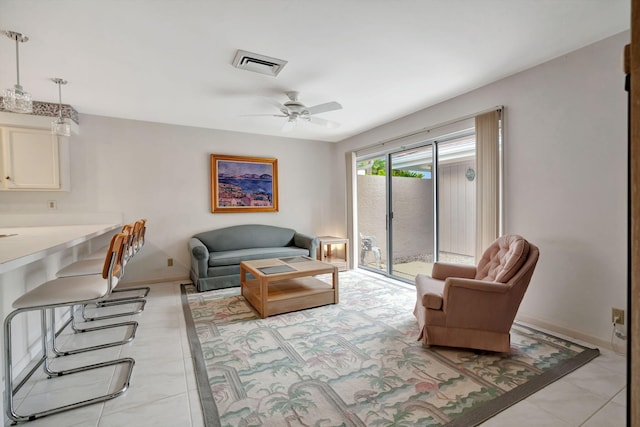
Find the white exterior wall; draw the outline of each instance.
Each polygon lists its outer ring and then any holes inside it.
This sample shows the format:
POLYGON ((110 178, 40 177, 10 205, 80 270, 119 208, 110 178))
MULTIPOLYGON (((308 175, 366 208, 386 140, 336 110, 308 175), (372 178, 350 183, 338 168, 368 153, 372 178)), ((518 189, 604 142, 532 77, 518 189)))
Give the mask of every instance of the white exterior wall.
MULTIPOLYGON (((394 211, 393 232, 394 240, 393 253, 395 262, 407 262, 402 259, 412 259, 420 255, 422 259, 433 259, 433 181, 429 179, 420 179, 404 177, 393 177, 393 201, 394 211)), ((386 209, 386 176, 359 175, 357 179, 358 187, 358 222, 359 232, 366 236, 373 236, 380 250, 382 263, 386 265, 387 254, 386 209)), ((370 251, 365 258, 366 263, 375 261, 375 257, 370 251)), ((359 261, 361 242, 358 236, 356 247, 359 261)), ((354 262, 354 266, 359 263, 354 262)))
POLYGON ((460 255, 475 256, 476 210, 476 180, 470 181, 466 178, 466 172, 469 167, 475 170, 475 161, 463 162, 465 163, 443 165, 438 169, 439 195, 438 207, 439 211, 439 233, 438 240, 440 252, 446 252, 460 255))

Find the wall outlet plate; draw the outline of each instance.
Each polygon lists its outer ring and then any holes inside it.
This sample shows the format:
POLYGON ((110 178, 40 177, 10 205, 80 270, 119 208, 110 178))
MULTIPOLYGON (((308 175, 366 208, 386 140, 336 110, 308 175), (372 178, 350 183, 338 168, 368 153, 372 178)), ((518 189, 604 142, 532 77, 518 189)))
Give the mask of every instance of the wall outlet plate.
POLYGON ((620 325, 624 325, 624 309, 612 308, 612 323, 618 324, 620 325))

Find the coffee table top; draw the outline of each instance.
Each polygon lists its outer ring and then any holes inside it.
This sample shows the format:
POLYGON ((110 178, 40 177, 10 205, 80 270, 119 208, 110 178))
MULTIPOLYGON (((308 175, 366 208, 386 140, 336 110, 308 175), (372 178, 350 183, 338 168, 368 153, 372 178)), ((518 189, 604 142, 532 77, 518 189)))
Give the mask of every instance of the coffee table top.
POLYGON ((335 266, 329 263, 323 262, 304 256, 295 256, 291 257, 277 258, 246 261, 242 261, 241 264, 254 275, 263 276, 275 276, 288 275, 298 273, 306 273, 306 275, 310 275, 333 272, 335 266))

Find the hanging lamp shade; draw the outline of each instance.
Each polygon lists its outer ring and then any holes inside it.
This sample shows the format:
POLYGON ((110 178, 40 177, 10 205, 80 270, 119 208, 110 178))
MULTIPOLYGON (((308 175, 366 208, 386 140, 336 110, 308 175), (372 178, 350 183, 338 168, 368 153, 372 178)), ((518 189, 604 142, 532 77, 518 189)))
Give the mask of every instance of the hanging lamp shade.
POLYGON ((3 108, 9 111, 19 113, 31 113, 33 110, 33 104, 31 94, 25 92, 20 84, 19 61, 19 44, 27 42, 29 38, 19 33, 12 31, 2 31, 9 38, 15 40, 16 48, 16 59, 17 81, 13 88, 5 89, 3 93, 3 108))
POLYGON ((51 126, 52 134, 58 136, 62 136, 66 137, 70 136, 71 132, 71 128, 69 122, 64 119, 62 115, 61 86, 67 84, 67 81, 61 78, 52 78, 51 80, 58 85, 59 101, 58 112, 58 116, 56 120, 52 121, 51 126))

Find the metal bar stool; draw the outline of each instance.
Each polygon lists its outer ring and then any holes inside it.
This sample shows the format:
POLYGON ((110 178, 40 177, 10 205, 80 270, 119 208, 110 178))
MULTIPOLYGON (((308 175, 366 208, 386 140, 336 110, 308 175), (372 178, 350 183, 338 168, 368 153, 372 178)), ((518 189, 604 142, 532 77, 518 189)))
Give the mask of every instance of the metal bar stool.
MULTIPOLYGON (((85 352, 125 344, 133 340, 137 331, 138 323, 134 321, 123 322, 95 327, 79 327, 76 322, 75 306, 72 307, 69 319, 57 332, 52 335, 52 353, 58 356, 63 356, 85 352), (124 339, 112 342, 76 349, 62 349, 58 347, 56 337, 70 324, 75 333, 87 333, 122 327, 130 327, 129 332, 124 339)), ((104 274, 104 262, 96 259, 94 260, 84 260, 74 263, 57 273, 58 278, 79 277, 104 274)), ((124 274, 124 268, 126 264, 128 248, 131 242, 130 233, 134 227, 126 225, 121 233, 124 237, 121 257, 122 271, 124 274)), ((101 320, 98 318, 111 318, 136 314, 142 311, 147 300, 142 300, 137 310, 125 312, 121 312, 113 315, 96 317, 84 320, 101 320)), ((51 309, 51 320, 52 328, 55 332, 55 309, 51 309)), ((80 305, 83 318, 84 316, 84 310, 87 304, 80 305)), ((111 240, 110 247, 105 253, 109 253, 113 244, 114 235, 111 240)))
MULTIPOLYGON (((49 365, 48 339, 49 331, 46 320, 46 311, 61 307, 67 307, 94 302, 107 297, 115 286, 123 273, 122 256, 124 242, 127 236, 119 233, 113 237, 110 249, 105 258, 105 270, 102 275, 80 276, 57 279, 46 282, 23 295, 13 303, 14 311, 9 314, 4 321, 4 341, 5 407, 7 416, 14 422, 30 421, 46 416, 112 399, 124 393, 129 386, 135 360, 131 358, 123 358, 54 372, 49 365), (95 397, 24 415, 18 414, 14 407, 14 396, 33 374, 41 364, 49 378, 89 371, 110 366, 125 365, 125 378, 116 391, 95 397), (22 313, 36 310, 41 312, 42 356, 34 368, 29 371, 24 379, 14 388, 13 382, 11 336, 11 323, 14 317, 22 313)), ((50 333, 55 334, 53 326, 50 333)))
MULTIPOLYGON (((145 298, 148 294, 150 288, 147 287, 143 288, 130 288, 118 290, 114 288, 113 293, 122 292, 127 292, 141 290, 146 291, 141 295, 117 298, 112 298, 94 303, 95 307, 103 307, 130 304, 138 304, 134 310, 125 312, 121 312, 109 315, 95 316, 91 317, 87 316, 85 310, 87 305, 82 305, 82 316, 84 321, 89 321, 100 320, 132 315, 140 313, 144 310, 146 302, 145 298)), ((102 263, 100 259, 90 258, 77 261, 65 267, 57 272, 57 278, 99 274, 102 272, 102 263)), ((122 227, 122 233, 127 234, 128 238, 125 244, 125 251, 123 255, 123 265, 126 265, 136 252, 134 248, 137 239, 135 225, 127 224, 122 227)))
MULTIPOLYGON (((75 304, 71 309, 69 320, 64 324, 60 330, 52 334, 52 354, 59 356, 64 356, 116 346, 125 344, 132 341, 135 337, 138 325, 137 321, 129 321, 109 324, 100 326, 88 327, 82 328, 76 325, 75 304), (124 327, 130 328, 129 332, 123 339, 105 343, 80 348, 70 349, 62 349, 58 347, 57 341, 57 337, 70 323, 74 333, 86 333, 100 331, 108 329, 124 327)), ((125 262, 124 261, 128 243, 130 241, 128 233, 122 233, 112 236, 109 248, 105 253, 107 258, 103 262, 103 268, 100 274, 103 278, 108 271, 108 266, 106 262, 114 247, 117 237, 121 236, 123 240, 122 247, 119 251, 118 256, 120 268, 118 276, 118 281, 114 282, 115 287, 124 274, 125 262)), ((50 310, 51 331, 56 331, 55 320, 55 307, 50 310)), ((68 276, 71 277, 90 277, 94 275, 83 275, 81 276, 68 276)), ((81 311, 88 304, 81 304, 81 311)), ((123 315, 120 312, 117 316, 123 315)))

